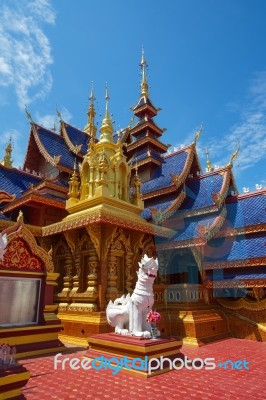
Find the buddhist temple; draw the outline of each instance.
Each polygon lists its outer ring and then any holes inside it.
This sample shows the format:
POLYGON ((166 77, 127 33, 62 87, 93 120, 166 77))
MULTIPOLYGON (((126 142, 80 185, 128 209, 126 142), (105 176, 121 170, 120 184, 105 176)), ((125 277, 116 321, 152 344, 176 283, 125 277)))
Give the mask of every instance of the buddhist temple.
MULTIPOLYGON (((28 144, 22 169, 14 168, 12 157, 12 141, 8 141, 0 168, 0 232, 18 231, 16 241, 21 236, 21 247, 42 261, 39 272, 35 267, 25 266, 24 273, 28 267, 32 275, 47 281, 46 299, 42 300, 45 312, 38 321, 33 318, 30 322, 45 326, 48 320, 63 342, 85 345, 90 334, 110 332, 105 313, 107 303, 133 290, 139 261, 144 254, 159 257, 159 273, 154 285, 155 309, 163 315, 159 327, 163 335, 179 336, 186 343, 200 345, 232 336, 261 341, 266 341, 266 189, 239 195, 233 173, 233 165, 240 148, 228 157, 228 164, 216 169, 212 166, 208 150, 206 168, 201 166, 197 152, 197 143, 203 130, 201 126, 191 144, 169 153, 163 129, 155 122, 159 109, 151 102, 147 74, 147 64, 143 50, 141 61, 141 78, 139 94, 132 109, 134 120, 120 132, 114 132, 110 110, 112 105, 107 85, 105 96, 106 105, 99 132, 96 126, 95 96, 93 87, 90 94, 86 125, 82 131, 63 120, 58 110, 60 125, 58 133, 40 125, 33 120, 29 110, 26 111, 30 126, 28 144), (18 223, 22 214, 23 220, 22 229, 18 223)), ((8 252, 0 266, 0 288, 6 278, 15 272, 8 252)), ((3 316, 1 304, 0 319, 0 340, 6 329, 20 330, 19 324, 3 316)))

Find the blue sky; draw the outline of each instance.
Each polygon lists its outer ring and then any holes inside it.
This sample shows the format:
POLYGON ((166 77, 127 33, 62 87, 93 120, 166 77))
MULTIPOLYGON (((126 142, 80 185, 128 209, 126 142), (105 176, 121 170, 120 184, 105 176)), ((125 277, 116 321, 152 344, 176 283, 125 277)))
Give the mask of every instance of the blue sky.
POLYGON ((0 130, 1 159, 8 139, 11 134, 14 142, 14 160, 16 166, 22 165, 29 134, 29 124, 24 111, 25 103, 35 121, 51 129, 56 119, 56 107, 60 110, 64 119, 76 127, 83 128, 86 123, 86 113, 91 84, 94 80, 97 117, 99 127, 104 109, 105 82, 108 81, 110 96, 110 109, 113 115, 115 130, 128 126, 132 113, 129 107, 137 101, 139 94, 141 48, 143 44, 148 64, 148 79, 150 87, 150 97, 154 104, 162 109, 156 120, 159 126, 167 129, 162 140, 177 147, 191 143, 200 123, 205 123, 202 135, 197 145, 203 167, 205 167, 205 148, 208 147, 212 163, 219 166, 226 165, 240 140, 241 150, 234 166, 234 171, 238 188, 241 193, 246 186, 253 192, 256 183, 266 187, 266 53, 265 49, 266 29, 266 2, 262 0, 151 0, 147 1, 137 0, 133 2, 122 0, 0 0, 0 130))

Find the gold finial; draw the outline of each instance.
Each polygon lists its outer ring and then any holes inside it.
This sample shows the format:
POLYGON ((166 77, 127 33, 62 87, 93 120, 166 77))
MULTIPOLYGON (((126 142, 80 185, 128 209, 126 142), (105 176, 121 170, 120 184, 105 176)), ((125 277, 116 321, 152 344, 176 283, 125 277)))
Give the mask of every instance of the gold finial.
POLYGON ((100 142, 113 142, 113 139, 112 134, 113 130, 112 121, 109 112, 109 105, 108 105, 110 97, 109 96, 108 87, 106 82, 106 95, 105 93, 106 105, 105 114, 103 119, 101 128, 100 129, 101 133, 100 142))
POLYGON ((240 142, 238 142, 238 146, 236 150, 232 153, 231 158, 229 164, 230 165, 232 166, 233 164, 233 160, 234 162, 237 158, 240 148, 240 142))
POLYGON ((206 157, 207 159, 206 164, 206 168, 207 172, 213 171, 213 167, 211 163, 211 161, 209 157, 209 152, 207 147, 206 150, 206 157))
POLYGON ((30 113, 28 110, 26 104, 25 107, 25 111, 28 118, 30 122, 30 123, 34 123, 30 113))
POLYGON ((195 137, 193 142, 195 145, 198 139, 199 139, 203 129, 203 123, 201 123, 199 130, 196 132, 195 137))
POLYGON ((0 163, 7 168, 12 168, 13 164, 12 166, 13 160, 11 159, 12 151, 12 144, 11 135, 7 144, 5 150, 5 155, 3 161, 0 163))
POLYGON ((142 47, 142 54, 140 66, 141 66, 142 72, 141 90, 141 95, 146 96, 148 96, 148 86, 146 74, 147 63, 145 58, 144 51, 144 47, 142 47))
POLYGON ((60 111, 59 112, 58 108, 56 108, 56 112, 58 117, 61 123, 62 120, 62 117, 60 111))
POLYGON ((93 141, 96 137, 97 127, 96 129, 95 122, 95 116, 96 114, 94 106, 95 97, 94 94, 93 81, 92 84, 91 91, 89 99, 90 100, 90 104, 89 108, 87 112, 88 118, 88 122, 86 126, 84 127, 84 131, 91 137, 93 141))

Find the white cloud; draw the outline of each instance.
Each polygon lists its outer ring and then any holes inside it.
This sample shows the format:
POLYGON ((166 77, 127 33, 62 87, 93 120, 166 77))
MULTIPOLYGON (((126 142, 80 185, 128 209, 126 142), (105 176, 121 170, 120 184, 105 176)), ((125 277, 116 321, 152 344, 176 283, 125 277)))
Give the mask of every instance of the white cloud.
POLYGON ((242 171, 253 166, 259 161, 265 159, 266 149, 266 70, 256 75, 256 77, 251 82, 248 92, 247 100, 245 105, 242 109, 240 116, 240 122, 231 127, 230 132, 218 140, 217 139, 208 145, 212 159, 219 159, 218 164, 223 165, 227 164, 230 159, 230 153, 236 150, 238 141, 240 144, 240 151, 237 159, 235 163, 238 172, 242 171))
MULTIPOLYGON (((56 112, 53 114, 49 114, 41 115, 37 112, 35 115, 34 121, 36 120, 37 123, 44 127, 48 129, 53 129, 55 124, 57 131, 59 126, 58 117, 56 113, 56 112)), ((61 116, 64 121, 69 122, 72 117, 71 113, 65 107, 61 107, 60 110, 61 116)))
POLYGON ((0 86, 13 87, 17 97, 19 107, 22 109, 36 99, 45 97, 50 90, 52 85, 52 76, 49 68, 53 61, 51 51, 51 47, 48 39, 42 29, 42 23, 54 24, 55 20, 55 13, 50 3, 50 0, 5 0, 1 2, 0 11, 0 86))

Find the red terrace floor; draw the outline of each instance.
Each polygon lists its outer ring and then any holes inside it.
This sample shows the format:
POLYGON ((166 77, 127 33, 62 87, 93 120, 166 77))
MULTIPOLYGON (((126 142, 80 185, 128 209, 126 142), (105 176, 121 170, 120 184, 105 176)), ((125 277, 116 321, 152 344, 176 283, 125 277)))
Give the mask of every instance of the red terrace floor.
MULTIPOLYGON (((217 367, 213 370, 188 370, 184 368, 178 371, 174 370, 164 374, 146 379, 121 371, 116 375, 112 375, 112 370, 71 370, 68 365, 65 371, 59 370, 55 371, 53 366, 54 356, 42 357, 25 360, 21 362, 28 368, 32 376, 23 392, 24 396, 19 399, 36 400, 54 399, 67 400, 73 399, 78 400, 89 399, 98 400, 109 399, 116 400, 125 399, 129 400, 148 399, 222 399, 266 399, 266 343, 235 339, 230 339, 218 342, 199 348, 188 346, 182 346, 182 352, 191 359, 198 358, 214 357, 216 364, 230 359, 234 361, 239 360, 245 360, 249 362, 249 370, 234 370, 217 367)), ((87 351, 79 351, 71 354, 62 355, 70 358, 82 356, 87 351)))

